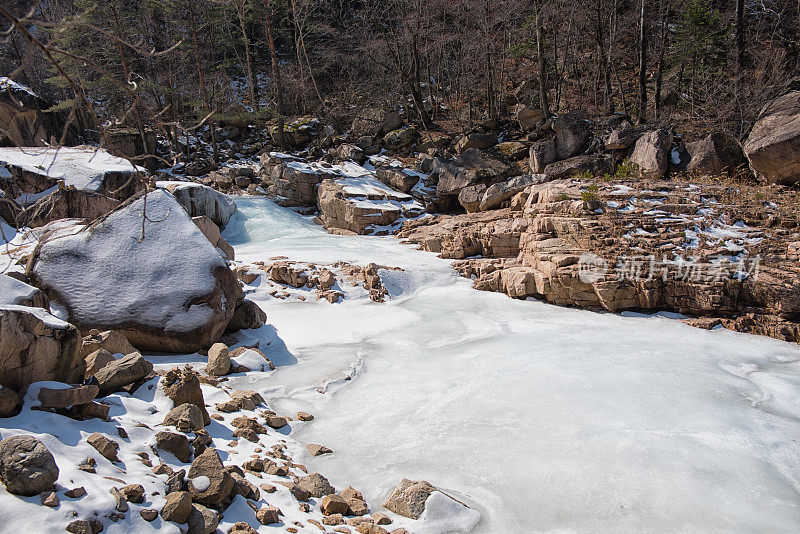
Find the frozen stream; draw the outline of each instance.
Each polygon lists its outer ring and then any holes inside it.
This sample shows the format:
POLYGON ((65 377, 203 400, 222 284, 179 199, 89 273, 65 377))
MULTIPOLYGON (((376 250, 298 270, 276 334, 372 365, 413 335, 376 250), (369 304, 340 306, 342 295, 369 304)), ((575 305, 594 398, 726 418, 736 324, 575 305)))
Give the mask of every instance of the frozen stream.
POLYGON ((800 346, 724 330, 702 331, 663 316, 622 316, 569 309, 472 290, 469 281, 457 277, 447 262, 388 238, 332 236, 306 218, 261 199, 237 199, 241 212, 225 232, 239 259, 252 262, 283 254, 294 260, 325 262, 344 261, 404 267, 405 272, 386 272, 384 279, 393 295, 384 305, 360 298, 339 303, 270 300, 263 290, 250 297, 262 304, 286 349, 277 341, 266 351, 281 367, 270 377, 249 385, 265 391, 286 414, 301 409, 315 414, 316 420, 295 432, 298 439, 331 447, 335 454, 307 460, 306 465, 327 475, 337 487, 349 484, 363 491, 369 502, 378 505, 401 478, 424 479, 461 497, 483 515, 475 533, 575 532, 800 532, 800 346), (356 367, 356 378, 321 395, 315 388, 323 379, 356 367))

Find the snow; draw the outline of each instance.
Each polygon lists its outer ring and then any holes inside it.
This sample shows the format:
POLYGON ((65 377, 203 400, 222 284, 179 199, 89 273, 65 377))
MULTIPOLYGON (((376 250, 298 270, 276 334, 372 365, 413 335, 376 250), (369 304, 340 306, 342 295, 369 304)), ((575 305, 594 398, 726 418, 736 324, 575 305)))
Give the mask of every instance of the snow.
POLYGON ((233 362, 240 366, 243 366, 253 371, 265 371, 269 370, 269 364, 261 354, 253 350, 245 350, 243 353, 236 357, 232 358, 233 362))
POLYGON ((102 149, 91 147, 67 147, 53 148, 12 147, 8 148, 0 148, 0 165, 5 164, 15 166, 27 171, 49 177, 56 180, 63 180, 66 185, 75 187, 80 190, 97 191, 102 187, 106 173, 113 172, 133 172, 141 169, 125 159, 113 155, 102 149))
POLYGON ((23 301, 32 299, 37 292, 37 289, 16 279, 6 275, 0 274, 0 305, 18 305, 23 301))
POLYGON ((33 204, 40 199, 48 196, 59 189, 57 185, 38 193, 24 193, 16 198, 15 201, 18 204, 22 206, 28 206, 33 204))
POLYGON ((201 475, 194 478, 190 479, 191 484, 197 491, 202 492, 206 491, 209 487, 211 482, 209 478, 206 476, 201 475))
POLYGON ((164 190, 156 190, 147 195, 147 222, 145 226, 145 238, 141 241, 143 197, 124 209, 116 211, 95 227, 48 242, 43 246, 35 271, 45 285, 55 288, 81 323, 112 325, 128 321, 177 332, 191 331, 205 323, 214 312, 206 303, 188 304, 212 292, 216 284, 213 270, 227 265, 192 221, 174 197, 164 190))
POLYGON ((0 91, 8 89, 23 91, 33 96, 38 96, 30 88, 11 79, 7 77, 0 77, 0 91))
MULTIPOLYGON (((290 437, 331 447, 337 453, 308 459, 309 470, 322 472, 337 487, 350 484, 362 491, 373 506, 381 503, 400 479, 427 480, 481 514, 475 533, 555 531, 590 532, 786 532, 800 529, 800 448, 800 419, 795 406, 800 393, 800 346, 726 330, 698 330, 663 315, 619 315, 556 307, 531 299, 522 301, 471 289, 469 280, 457 277, 447 261, 402 245, 392 238, 330 236, 309 219, 261 199, 238 199, 240 211, 223 235, 235 246, 237 258, 252 262, 283 254, 296 261, 374 263, 405 268, 391 274, 392 298, 381 304, 351 297, 334 306, 320 302, 285 301, 270 297, 263 278, 248 297, 265 309, 271 325, 253 332, 271 345, 268 355, 279 367, 267 378, 248 375, 244 381, 285 414, 298 410, 314 413, 314 422, 295 429, 290 437)), ((416 533, 427 527, 411 523, 402 525, 416 533)), ((442 503, 433 500, 432 516, 442 503)))
POLYGON ((48 327, 61 330, 64 329, 69 328, 70 324, 52 315, 42 308, 5 304, 0 304, 0 310, 19 311, 23 311, 32 314, 48 327))

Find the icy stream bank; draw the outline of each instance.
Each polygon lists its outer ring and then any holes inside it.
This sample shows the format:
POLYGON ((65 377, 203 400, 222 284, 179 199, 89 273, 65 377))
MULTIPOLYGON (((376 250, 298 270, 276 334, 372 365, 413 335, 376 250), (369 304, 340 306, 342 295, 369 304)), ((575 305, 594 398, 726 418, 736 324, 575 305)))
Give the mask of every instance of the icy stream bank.
POLYGON ((336 486, 349 483, 363 491, 370 503, 378 504, 401 478, 424 479, 465 499, 484 516, 474 532, 593 531, 717 531, 782 532, 800 529, 800 348, 783 342, 720 330, 705 332, 664 317, 627 317, 561 308, 472 290, 469 281, 457 278, 448 263, 387 238, 331 236, 307 219, 262 199, 237 200, 241 212, 225 232, 239 259, 255 261, 281 255, 300 261, 374 263, 403 267, 405 272, 386 272, 384 279, 393 297, 382 305, 363 299, 339 303, 278 301, 259 290, 249 297, 261 304, 286 348, 281 368, 269 378, 253 383, 285 410, 310 410, 318 419, 295 432, 300 440, 327 445, 336 453, 308 461, 309 466, 326 474, 336 486), (320 395, 316 386, 354 367, 359 370, 354 380, 320 395))

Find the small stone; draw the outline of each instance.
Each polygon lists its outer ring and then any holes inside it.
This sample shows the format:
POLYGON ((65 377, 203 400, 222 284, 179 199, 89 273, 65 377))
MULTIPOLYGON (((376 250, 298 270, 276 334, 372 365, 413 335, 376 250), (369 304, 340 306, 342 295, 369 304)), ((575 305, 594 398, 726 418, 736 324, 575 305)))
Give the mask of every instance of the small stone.
POLYGON ((344 519, 342 514, 333 514, 323 518, 323 524, 330 526, 340 525, 344 523, 344 519))
POLYGON ((365 501, 358 499, 347 499, 346 501, 349 507, 349 515, 358 516, 362 516, 368 513, 368 506, 365 501))
POLYGON ((163 431, 156 434, 156 448, 173 454, 179 461, 186 463, 191 460, 191 450, 189 441, 186 435, 163 431))
POLYGON ((66 491, 65 494, 66 497, 76 499, 86 495, 87 493, 84 487, 80 486, 82 487, 77 487, 66 491))
POLYGON ((186 432, 199 430, 204 428, 203 416, 201 411, 196 405, 188 403, 184 403, 170 410, 164 419, 161 425, 168 426, 175 426, 180 432, 186 432))
POLYGON ((305 502, 309 501, 312 495, 309 491, 302 487, 296 484, 292 484, 289 489, 293 496, 299 501, 305 502))
POLYGON ((262 484, 260 487, 264 492, 269 493, 274 493, 278 490, 277 489, 274 485, 268 484, 262 484))
POLYGON ((168 464, 163 464, 159 464, 152 468, 153 473, 157 475, 166 474, 170 474, 173 472, 172 468, 167 465, 168 464))
POLYGON ((119 448, 119 444, 103 435, 97 432, 95 432, 87 438, 87 442, 91 445, 104 457, 110 461, 114 462, 118 462, 120 461, 117 455, 119 448))
POLYGON ((257 534, 257 531, 246 522, 237 522, 228 530, 228 534, 257 534))
POLYGON ((166 502, 161 511, 162 518, 166 521, 172 521, 178 523, 186 523, 191 511, 192 500, 188 492, 174 492, 166 495, 166 502))
POLYGON ((335 493, 335 489, 325 477, 318 473, 313 473, 304 477, 302 477, 297 484, 304 488, 314 497, 321 497, 335 493))
POLYGON ((376 512, 371 515, 375 523, 379 525, 384 525, 391 524, 392 520, 385 514, 376 512))
POLYGON ((312 414, 305 412, 298 412, 297 415, 297 419, 301 421, 310 421, 314 419, 314 417, 312 414))
POLYGON ((67 525, 66 530, 73 534, 94 534, 91 526, 88 520, 74 520, 67 525))
POLYGON ((144 502, 145 491, 144 487, 140 484, 133 484, 123 487, 120 492, 127 501, 133 503, 138 504, 144 502))
POLYGON ((272 506, 263 507, 256 512, 256 517, 259 522, 264 525, 268 525, 280 522, 279 516, 280 514, 280 509, 276 507, 272 506))
POLYGON ((116 502, 115 509, 119 512, 123 513, 128 511, 129 507, 127 501, 118 488, 112 486, 110 492, 114 497, 116 502))
POLYGON ((381 527, 377 525, 370 523, 364 523, 359 524, 356 531, 360 534, 388 534, 388 531, 381 527))
POLYGON ((53 490, 48 492, 44 492, 40 494, 40 499, 42 505, 55 508, 59 506, 59 500, 57 495, 53 490))
POLYGON ((158 511, 155 509, 144 509, 139 512, 141 516, 146 522, 151 522, 156 519, 158 515, 158 511))
POLYGON ((287 425, 289 423, 285 417, 281 417, 273 415, 268 415, 265 417, 266 425, 274 429, 279 429, 287 425))
POLYGON ((117 427, 117 432, 120 438, 124 439, 128 439, 130 437, 129 436, 125 428, 121 427, 117 427))
POLYGON ((231 360, 228 347, 222 343, 216 343, 209 348, 208 353, 207 365, 205 369, 208 374, 214 376, 225 376, 230 370, 231 364, 231 360))
POLYGON ((304 502, 299 504, 299 508, 302 512, 307 513, 311 512, 310 511, 310 505, 307 503, 304 502))
POLYGON ((310 454, 315 457, 320 455, 332 453, 333 451, 329 448, 322 445, 314 444, 307 444, 307 448, 310 454))
POLYGON ((347 500, 336 494, 330 494, 323 497, 320 504, 321 510, 324 515, 341 514, 347 514, 349 509, 347 500))
POLYGON ((364 500, 362 493, 351 486, 348 486, 340 492, 339 492, 341 496, 347 500, 352 499, 364 500))
POLYGON ((245 439, 253 443, 258 443, 259 439, 257 433, 252 430, 248 428, 237 428, 233 433, 233 437, 245 439))
POLYGON ((216 531, 219 521, 219 517, 216 511, 194 502, 191 506, 191 510, 187 521, 189 529, 189 533, 194 534, 210 534, 216 531))

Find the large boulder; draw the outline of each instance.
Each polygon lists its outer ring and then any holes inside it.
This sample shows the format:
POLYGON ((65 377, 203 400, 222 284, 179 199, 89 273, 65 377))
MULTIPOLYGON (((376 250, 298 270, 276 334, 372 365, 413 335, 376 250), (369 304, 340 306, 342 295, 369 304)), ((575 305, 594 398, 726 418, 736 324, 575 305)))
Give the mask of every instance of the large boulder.
POLYGON ((512 167, 500 160, 474 147, 465 151, 451 161, 435 160, 432 167, 432 174, 438 175, 437 194, 441 197, 450 196, 457 197, 461 190, 465 187, 479 183, 489 184, 503 180, 507 175, 513 172, 512 167))
POLYGON ((236 204, 226 195, 217 191, 210 187, 192 182, 181 182, 167 181, 165 182, 157 182, 157 186, 165 189, 172 193, 178 201, 187 211, 193 217, 205 216, 215 223, 220 229, 224 229, 237 210, 236 204))
POLYGON ((395 167, 378 167, 375 172, 375 176, 379 181, 388 186, 404 193, 409 193, 418 182, 420 178, 417 174, 410 174, 406 169, 395 167))
POLYGON ((630 162, 638 167, 640 177, 647 178, 658 179, 662 178, 668 169, 669 165, 672 141, 673 137, 672 132, 664 129, 656 129, 640 137, 636 142, 630 157, 630 162))
POLYGON ((123 335, 136 347, 143 350, 188 353, 209 346, 219 339, 233 315, 241 290, 236 277, 175 198, 164 190, 157 190, 122 206, 103 220, 76 233, 43 244, 33 262, 32 278, 35 284, 67 308, 71 322, 83 330, 115 330, 123 335))
POLYGON ((545 167, 544 173, 552 179, 564 178, 584 173, 588 173, 598 178, 604 174, 610 174, 614 171, 611 159, 600 156, 582 155, 551 163, 545 167))
POLYGON ((522 191, 532 185, 546 183, 549 179, 548 175, 544 174, 531 174, 514 177, 505 182, 497 183, 489 187, 484 194, 479 207, 480 211, 486 211, 494 208, 498 206, 503 202, 510 199, 516 194, 522 191))
POLYGON ((402 126, 402 120, 399 114, 393 110, 385 110, 377 108, 367 108, 358 113, 351 126, 351 133, 354 138, 366 136, 373 137, 382 137, 387 133, 391 131, 396 130, 402 126))
POLYGON ((237 306, 233 317, 229 323, 226 332, 233 332, 244 329, 254 329, 259 328, 265 324, 267 319, 267 315, 255 302, 245 299, 237 306))
POLYGON ((25 199, 34 199, 60 184, 80 190, 98 193, 119 200, 126 199, 144 188, 142 169, 133 165, 130 161, 113 155, 102 149, 90 147, 29 148, 9 147, 0 149, 0 187, 9 198, 19 199, 24 204, 30 203, 25 199))
POLYGON ((458 199, 459 204, 469 213, 472 213, 480 211, 480 204, 488 185, 481 183, 465 187, 459 192, 458 199))
POLYGON ((36 381, 56 381, 75 384, 83 379, 84 362, 79 353, 81 339, 79 333, 75 327, 51 315, 44 309, 14 305, 0 305, 0 385, 19 391, 36 381))
POLYGON ((413 481, 403 478, 383 504, 385 508, 400 515, 414 519, 418 519, 422 514, 425 508, 425 502, 432 493, 437 490, 434 486, 425 481, 413 481))
POLYGON ((722 132, 713 132, 697 142, 687 144, 686 148, 689 158, 686 170, 694 172, 709 174, 719 173, 733 169, 743 162, 744 156, 741 148, 737 140, 722 132))
MULTIPOLYGON (((308 116, 295 118, 285 122, 283 130, 284 141, 289 145, 293 147, 298 147, 306 144, 319 134, 322 128, 322 122, 318 118, 308 116)), ((268 122, 268 132, 274 144, 281 144, 279 127, 276 120, 268 122)))
POLYGON ((579 155, 587 149, 592 139, 592 134, 585 121, 575 119, 565 120, 554 122, 556 134, 552 140, 536 142, 532 145, 529 152, 530 156, 529 164, 532 174, 538 174, 543 173, 546 166, 552 163, 579 155))
POLYGON ((18 226, 39 227, 59 219, 88 219, 92 220, 107 214, 119 205, 119 201, 96 192, 60 187, 57 190, 46 196, 39 199, 20 213, 17 218, 18 226))
POLYGON ((477 132, 466 135, 457 141, 455 148, 456 152, 460 154, 471 148, 482 149, 490 148, 498 143, 498 136, 494 133, 483 133, 477 132))
POLYGON ((769 183, 791 184, 800 180, 800 90, 795 90, 775 99, 763 108, 748 137, 744 144, 743 148, 752 169, 758 178, 769 183))
POLYGON ((0 441, 0 479, 9 493, 25 496, 33 496, 52 489, 59 475, 59 469, 52 454, 41 441, 29 435, 19 435, 6 438, 0 441))

